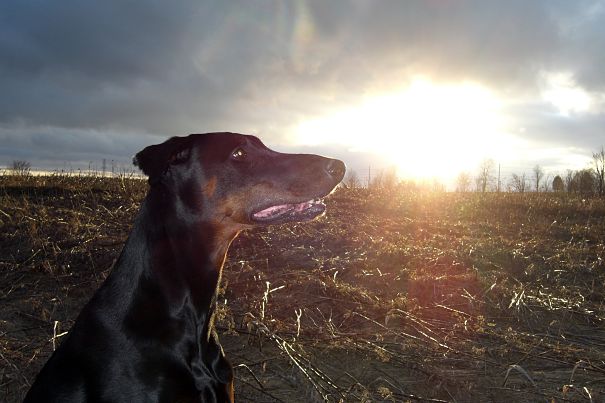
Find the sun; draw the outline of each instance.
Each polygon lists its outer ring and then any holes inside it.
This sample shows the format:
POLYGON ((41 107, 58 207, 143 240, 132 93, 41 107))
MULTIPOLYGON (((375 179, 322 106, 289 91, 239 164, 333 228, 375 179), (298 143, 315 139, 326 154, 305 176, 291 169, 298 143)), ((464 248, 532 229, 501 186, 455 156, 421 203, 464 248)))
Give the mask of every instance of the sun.
POLYGON ((332 114, 302 122, 295 130, 294 141, 308 145, 331 144, 342 144, 352 151, 366 151, 384 156, 386 164, 396 166, 401 177, 420 178, 438 178, 449 181, 460 172, 474 169, 481 160, 487 157, 494 157, 507 151, 507 140, 503 129, 504 123, 500 113, 501 103, 492 93, 482 86, 471 83, 440 85, 425 79, 414 79, 408 87, 386 94, 373 95, 357 106, 342 109, 332 114))

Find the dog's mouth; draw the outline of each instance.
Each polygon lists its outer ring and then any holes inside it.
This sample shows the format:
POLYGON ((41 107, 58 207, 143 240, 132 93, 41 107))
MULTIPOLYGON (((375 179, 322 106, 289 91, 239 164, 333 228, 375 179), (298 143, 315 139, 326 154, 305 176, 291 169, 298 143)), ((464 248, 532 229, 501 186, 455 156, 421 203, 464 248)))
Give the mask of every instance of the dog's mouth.
POLYGON ((290 203, 274 205, 263 209, 259 211, 252 213, 251 217, 253 221, 265 224, 272 224, 290 222, 296 222, 307 221, 315 218, 325 212, 326 207, 321 199, 313 199, 298 203, 290 203))

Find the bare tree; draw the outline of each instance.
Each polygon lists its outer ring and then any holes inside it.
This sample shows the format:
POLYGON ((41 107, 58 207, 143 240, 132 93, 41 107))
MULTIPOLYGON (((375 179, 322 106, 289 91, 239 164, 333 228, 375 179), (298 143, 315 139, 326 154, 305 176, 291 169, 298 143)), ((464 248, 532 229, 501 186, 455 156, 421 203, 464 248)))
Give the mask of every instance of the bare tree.
POLYGON ((358 188, 361 186, 361 182, 357 172, 351 169, 350 171, 349 169, 346 177, 344 181, 345 186, 349 188, 354 189, 358 188))
POLYGON ((565 190, 569 193, 573 192, 575 190, 574 187, 574 171, 570 169, 567 169, 565 179, 565 190))
POLYGON ((470 190, 471 186, 471 177, 470 173, 466 172, 461 172, 458 176, 456 180, 456 191, 459 192, 467 192, 470 190))
POLYGON ((539 192, 540 187, 539 189, 540 183, 541 181, 544 176, 544 172, 541 166, 540 165, 536 165, 533 169, 534 178, 535 186, 535 192, 539 192))
POLYGON ((445 192, 446 188, 444 184, 438 179, 437 178, 433 178, 431 186, 431 191, 439 193, 440 192, 445 192))
POLYGON ((553 191, 558 192, 563 192, 565 189, 565 185, 562 178, 558 175, 556 175, 553 180, 552 185, 552 187, 553 191))
POLYGON ((383 186, 383 172, 381 169, 380 171, 372 177, 370 182, 369 184, 369 188, 378 189, 382 188, 383 186))
POLYGON ((20 160, 14 160, 12 163, 11 169, 14 175, 22 176, 26 176, 30 174, 31 166, 31 165, 28 161, 20 160))
POLYGON ((524 193, 527 189, 528 185, 525 172, 522 175, 512 174, 511 180, 509 186, 511 190, 515 192, 524 193))
POLYGON ((543 183, 542 186, 543 191, 548 192, 552 191, 552 174, 548 173, 547 172, 546 176, 542 182, 543 183))
POLYGON ((489 184, 493 181, 493 177, 492 172, 494 168, 495 164, 492 159, 484 159, 481 163, 479 167, 479 171, 476 179, 477 191, 484 193, 487 191, 489 184))
POLYGON ((605 150, 602 145, 600 152, 593 153, 593 162, 596 175, 597 191, 599 196, 603 196, 605 193, 605 150))
POLYGON ((382 180, 382 188, 390 190, 395 189, 398 183, 397 172, 397 171, 396 167, 390 167, 383 173, 382 180))

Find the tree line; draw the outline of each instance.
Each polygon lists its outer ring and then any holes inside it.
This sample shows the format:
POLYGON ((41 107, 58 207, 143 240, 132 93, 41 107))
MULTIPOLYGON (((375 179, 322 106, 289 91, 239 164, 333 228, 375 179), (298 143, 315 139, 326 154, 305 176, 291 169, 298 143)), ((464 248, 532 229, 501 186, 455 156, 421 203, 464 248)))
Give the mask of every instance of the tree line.
MULTIPOLYGON (((463 172, 458 175, 455 182, 455 191, 460 192, 497 192, 504 191, 521 193, 532 192, 556 192, 579 193, 585 195, 605 196, 605 148, 601 147, 599 151, 592 154, 591 166, 584 169, 576 170, 567 169, 564 174, 552 174, 545 172, 544 168, 538 164, 534 166, 530 173, 514 173, 503 179, 497 170, 496 163, 491 159, 486 159, 481 162, 475 174, 468 172, 463 172)), ((370 170, 364 182, 355 170, 349 170, 343 183, 347 188, 358 188, 363 187, 392 190, 396 189, 413 190, 419 189, 434 191, 445 191, 445 186, 436 180, 432 180, 421 182, 399 179, 395 168, 381 170, 372 175, 370 170)))

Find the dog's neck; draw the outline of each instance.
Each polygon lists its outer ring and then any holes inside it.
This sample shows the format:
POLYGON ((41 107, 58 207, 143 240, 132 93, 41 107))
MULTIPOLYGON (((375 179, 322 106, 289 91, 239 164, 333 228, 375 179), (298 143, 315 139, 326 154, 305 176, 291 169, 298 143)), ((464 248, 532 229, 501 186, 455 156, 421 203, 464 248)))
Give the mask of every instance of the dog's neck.
POLYGON ((153 322, 163 316, 175 318, 185 315, 191 318, 201 328, 204 335, 209 337, 211 330, 218 286, 220 282, 222 269, 230 243, 237 236, 238 231, 221 228, 212 223, 181 219, 172 211, 162 211, 156 202, 148 196, 143 202, 126 245, 108 280, 114 284, 118 284, 125 298, 121 302, 127 320, 130 312, 140 312, 157 306, 158 311, 148 318, 153 322))
POLYGON ((159 284, 170 305, 180 308, 185 301, 190 302, 195 309, 197 317, 202 320, 204 316, 211 316, 213 311, 218 287, 221 278, 222 270, 228 249, 232 241, 237 235, 237 231, 225 232, 214 223, 206 221, 198 217, 182 217, 178 211, 161 212, 160 214, 149 205, 148 211, 152 219, 144 222, 155 224, 155 228, 149 231, 148 245, 151 251, 149 273, 159 284))
POLYGON ((232 381, 232 370, 225 358, 213 327, 213 321, 217 291, 223 265, 229 245, 238 233, 226 232, 219 235, 213 225, 192 222, 175 225, 169 212, 156 210, 148 197, 143 203, 122 253, 105 283, 93 297, 95 303, 89 303, 88 307, 104 314, 98 315, 89 311, 89 317, 101 317, 124 330, 129 340, 144 340, 143 345, 154 345, 161 351, 161 345, 172 351, 179 351, 183 354, 179 359, 189 367, 193 380, 200 391, 204 389, 208 372, 220 383, 227 384, 232 381), (113 312, 109 317, 106 312, 113 312))

